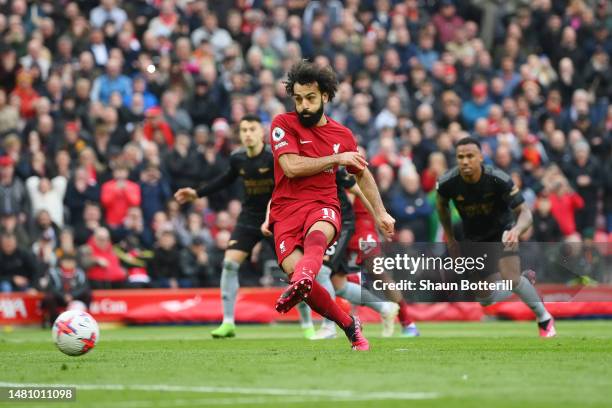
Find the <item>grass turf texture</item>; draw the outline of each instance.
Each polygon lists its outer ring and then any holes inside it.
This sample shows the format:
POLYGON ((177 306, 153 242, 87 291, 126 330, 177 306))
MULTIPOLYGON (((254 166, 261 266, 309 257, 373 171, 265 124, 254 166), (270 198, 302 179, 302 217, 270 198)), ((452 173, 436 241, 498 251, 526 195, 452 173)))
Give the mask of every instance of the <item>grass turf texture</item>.
POLYGON ((387 339, 378 338, 379 326, 367 326, 365 332, 371 341, 372 351, 365 353, 352 352, 345 337, 330 341, 309 341, 301 338, 301 330, 295 325, 259 326, 239 326, 236 339, 210 339, 211 326, 142 327, 136 328, 101 329, 101 340, 93 351, 82 357, 68 357, 56 350, 48 331, 24 329, 0 333, 0 383, 87 384, 86 388, 77 389, 77 403, 14 403, 0 402, 0 406, 112 408, 241 406, 278 407, 522 407, 609 407, 612 393, 612 322, 583 321, 579 322, 558 322, 559 337, 547 340, 538 338, 535 324, 510 322, 420 324, 422 337, 414 339, 395 338, 387 339), (289 390, 303 390, 302 396, 289 390), (101 389, 105 384, 117 389, 101 389))

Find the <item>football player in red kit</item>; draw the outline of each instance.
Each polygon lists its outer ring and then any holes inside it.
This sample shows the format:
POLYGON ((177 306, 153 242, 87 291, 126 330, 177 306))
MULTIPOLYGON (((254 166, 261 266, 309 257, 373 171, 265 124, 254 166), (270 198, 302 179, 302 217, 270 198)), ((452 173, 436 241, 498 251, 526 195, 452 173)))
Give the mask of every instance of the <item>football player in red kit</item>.
MULTIPOLYGON (((361 265, 364 260, 362 255, 364 255, 369 259, 377 256, 380 251, 379 247, 380 243, 375 221, 366 206, 358 196, 355 196, 353 203, 353 208, 355 215, 355 231, 348 245, 348 249, 352 254, 356 254, 356 264, 361 265)), ((402 336, 407 337, 416 337, 420 335, 415 323, 411 319, 408 303, 403 299, 401 291, 388 291, 387 296, 388 300, 395 303, 399 306, 399 318, 402 329, 402 336)), ((385 281, 391 281, 391 278, 385 274, 380 277, 385 281)))
POLYGON ((331 298, 329 294, 315 279, 321 267, 325 250, 336 240, 341 224, 335 174, 339 165, 345 166, 349 172, 355 174, 359 186, 374 210, 376 223, 386 237, 392 237, 394 230, 394 219, 386 212, 372 174, 368 171, 366 159, 358 153, 355 139, 350 130, 324 114, 324 105, 332 100, 338 87, 334 72, 328 67, 323 68, 303 60, 291 68, 285 85, 287 92, 294 100, 295 112, 277 115, 271 124, 270 142, 274 156, 275 174, 275 186, 270 205, 270 217, 269 222, 274 234, 275 248, 279 263, 290 278, 290 283, 276 303, 276 310, 284 314, 302 300, 321 315, 337 323, 344 330, 355 350, 369 350, 369 343, 362 334, 359 321, 342 310, 331 298))

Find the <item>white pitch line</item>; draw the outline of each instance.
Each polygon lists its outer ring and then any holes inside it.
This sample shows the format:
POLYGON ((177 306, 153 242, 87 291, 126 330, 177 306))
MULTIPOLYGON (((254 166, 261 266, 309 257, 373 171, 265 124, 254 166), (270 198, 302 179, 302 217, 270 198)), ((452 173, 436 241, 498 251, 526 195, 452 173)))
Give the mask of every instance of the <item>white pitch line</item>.
MULTIPOLYGON (((352 399, 332 399, 324 400, 319 398, 289 397, 285 397, 277 399, 273 397, 244 397, 240 398, 229 398, 185 399, 166 399, 156 401, 164 407, 172 407, 211 406, 215 405, 219 406, 230 405, 228 406, 243 405, 260 405, 264 404, 267 406, 274 404, 279 404, 330 401, 357 401, 352 399)), ((91 408, 149 408, 152 404, 153 400, 129 400, 125 401, 108 401, 88 402, 87 406, 91 408)), ((30 408, 49 408, 48 403, 44 405, 29 405, 30 408)))
POLYGON ((89 384, 52 384, 0 382, 0 387, 74 387, 81 390, 136 391, 153 392, 184 392, 218 394, 222 393, 231 394, 282 396, 320 397, 327 398, 357 400, 415 400, 434 399, 439 397, 439 393, 427 392, 361 392, 350 390, 304 390, 273 388, 218 387, 212 386, 177 386, 160 384, 154 385, 89 384))

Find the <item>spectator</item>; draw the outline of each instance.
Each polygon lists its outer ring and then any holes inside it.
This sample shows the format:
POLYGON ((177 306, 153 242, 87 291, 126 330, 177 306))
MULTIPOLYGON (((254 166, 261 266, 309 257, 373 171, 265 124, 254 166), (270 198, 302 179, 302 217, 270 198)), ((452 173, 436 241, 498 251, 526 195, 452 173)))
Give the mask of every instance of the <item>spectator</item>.
POLYGON ((147 268, 147 264, 153 256, 153 252, 149 249, 153 248, 154 238, 150 230, 145 228, 143 218, 142 211, 137 207, 132 207, 128 210, 128 214, 122 226, 114 231, 114 240, 119 242, 114 249, 121 261, 122 266, 126 268, 128 276, 127 279, 128 286, 133 288, 144 287, 149 287, 151 280, 147 268))
POLYGON ((213 120, 218 117, 219 107, 217 101, 209 83, 205 79, 198 77, 195 81, 195 85, 194 96, 188 104, 188 110, 194 124, 212 126, 213 120))
POLYGON ((161 108, 157 107, 149 108, 145 113, 145 120, 143 129, 144 135, 146 139, 166 148, 171 148, 174 143, 174 134, 170 125, 165 120, 161 108))
POLYGON ((462 113, 463 119, 468 129, 472 129, 478 118, 479 119, 488 117, 491 106, 491 104, 488 98, 488 88, 486 82, 478 81, 472 87, 472 99, 466 102, 463 106, 462 113))
POLYGON ((37 266, 34 259, 27 250, 18 248, 16 236, 11 233, 4 233, 0 235, 0 292, 25 291, 29 289, 33 289, 32 283, 37 273, 37 266))
POLYGON ((64 226, 64 199, 67 181, 63 176, 58 176, 51 179, 44 177, 32 176, 26 180, 26 186, 29 195, 29 199, 32 204, 32 211, 36 213, 43 209, 48 211, 53 222, 60 228, 64 226))
POLYGON ((180 262, 180 253, 177 245, 175 233, 172 229, 161 230, 158 236, 158 241, 155 247, 153 259, 151 261, 151 272, 156 282, 156 286, 167 288, 192 287, 192 283, 190 279, 185 276, 182 270, 180 262))
POLYGON ((166 91, 162 98, 162 107, 165 119, 170 126, 174 134, 183 132, 187 133, 191 132, 193 125, 191 118, 185 109, 180 108, 180 102, 178 93, 174 91, 166 91))
POLYGON ((93 289, 101 289, 120 288, 124 286, 126 275, 125 270, 121 267, 119 259, 115 253, 111 241, 109 231, 103 227, 98 227, 94 232, 85 245, 81 247, 80 252, 81 258, 87 274, 87 277, 93 289))
MULTIPOLYGON (((183 247, 187 247, 191 245, 194 240, 199 239, 207 247, 213 246, 213 240, 210 231, 204 224, 202 214, 194 211, 192 211, 187 216, 186 222, 184 226, 178 226, 177 230, 177 234, 179 238, 180 245, 183 247)), ((237 217, 232 217, 236 220, 237 220, 237 217)))
POLYGON ((149 24, 148 30, 157 37, 170 37, 177 27, 179 22, 179 17, 175 9, 173 1, 165 0, 161 2, 160 15, 152 19, 149 24))
POLYGON ((117 0, 101 0, 100 5, 92 9, 90 15, 90 21, 93 27, 100 28, 109 21, 112 21, 119 31, 128 19, 128 16, 124 10, 117 6, 117 0))
POLYGON ((18 126, 19 117, 19 113, 17 109, 9 104, 8 103, 7 93, 4 89, 0 88, 0 135, 3 136, 7 134, 12 131, 16 131, 18 126))
POLYGON ((18 247, 25 250, 29 249, 31 245, 30 238, 27 232, 22 223, 19 222, 18 217, 18 213, 12 212, 5 213, 0 213, 0 234, 6 233, 9 234, 14 234, 17 240, 18 247))
POLYGON ((579 232, 583 232, 586 230, 593 230, 595 226, 595 219, 597 212, 597 199, 602 183, 602 176, 599 164, 595 158, 591 157, 589 144, 584 141, 579 141, 573 146, 574 155, 574 159, 569 165, 566 170, 567 177, 572 186, 584 201, 584 206, 576 213, 576 225, 579 232))
POLYGON ((191 243, 181 250, 180 257, 180 261, 181 269, 186 277, 190 279, 195 286, 202 287, 218 287, 219 281, 211 271, 209 265, 209 259, 207 247, 203 240, 197 236, 191 242, 191 243))
POLYGON ((391 195, 390 200, 390 209, 393 216, 397 222, 398 228, 408 228, 413 231, 415 238, 417 242, 424 242, 428 240, 428 219, 434 210, 420 186, 420 182, 418 174, 411 170, 404 169, 400 171, 399 180, 401 187, 396 189, 391 195))
POLYGON ((87 170, 83 167, 78 167, 74 172, 74 176, 69 182, 66 188, 66 193, 64 197, 64 204, 68 210, 69 220, 72 225, 75 225, 81 223, 83 219, 83 212, 87 202, 98 202, 100 198, 100 189, 98 184, 88 176, 87 170))
POLYGON ((106 216, 106 222, 109 227, 115 227, 121 224, 127 213, 128 208, 134 206, 140 206, 141 202, 141 193, 140 186, 132 181, 128 180, 129 170, 123 165, 118 165, 113 171, 113 179, 103 184, 101 190, 101 203, 104 208, 106 216))
POLYGON ((32 222, 31 222, 29 235, 32 241, 38 241, 42 235, 46 233, 49 238, 53 241, 53 246, 57 245, 57 240, 59 237, 60 229, 53 221, 48 211, 43 208, 36 213, 34 215, 32 222))
POLYGON ((548 191, 551 204, 551 213, 557 222, 564 237, 569 237, 577 233, 576 222, 576 211, 584 208, 585 203, 581 196, 574 191, 570 186, 567 180, 561 174, 557 174, 548 178, 546 191, 548 191))
POLYGON ((122 224, 110 232, 113 242, 124 242, 128 243, 123 247, 142 249, 146 248, 149 249, 153 247, 154 241, 155 238, 149 229, 145 228, 145 224, 142 211, 139 207, 130 207, 126 216, 122 224))
POLYGON ((542 196, 536 200, 535 209, 533 216, 533 237, 536 242, 556 242, 561 234, 561 231, 557 222, 551 213, 552 205, 548 197, 542 196))
POLYGON ((132 89, 132 84, 130 79, 126 76, 121 74, 121 63, 118 59, 112 58, 106 64, 106 74, 99 76, 93 83, 91 94, 91 98, 92 102, 101 102, 106 105, 110 102, 110 98, 113 92, 118 92, 124 100, 132 89))
POLYGON ((35 113, 35 102, 39 99, 39 95, 32 85, 33 79, 31 73, 25 70, 21 70, 17 76, 17 85, 11 93, 11 98, 17 98, 19 105, 19 112, 21 117, 25 119, 30 119, 34 117, 35 113))
POLYGON ((440 10, 433 16, 432 21, 438 34, 438 39, 443 46, 455 38, 456 32, 459 29, 463 26, 464 22, 462 18, 456 14, 455 0, 443 0, 439 2, 440 10))
POLYGON ((78 266, 77 259, 72 255, 64 255, 59 259, 58 266, 49 269, 48 274, 48 285, 41 306, 43 313, 43 326, 50 327, 64 308, 69 308, 73 307, 74 302, 81 302, 87 309, 91 301, 91 290, 85 272, 78 266))
POLYGON ((149 225, 155 213, 164 209, 166 203, 172 194, 169 186, 166 180, 163 177, 157 165, 150 164, 141 171, 139 184, 142 196, 141 205, 143 213, 145 225, 149 225))
POLYGON ((75 221, 75 244, 78 246, 84 245, 94 233, 96 229, 103 226, 102 217, 102 212, 99 205, 95 202, 86 202, 84 206, 82 219, 75 221))
POLYGON ((19 212, 20 222, 24 222, 29 214, 29 202, 26 190, 22 181, 14 176, 14 163, 11 157, 3 155, 0 159, 0 211, 6 213, 19 212))

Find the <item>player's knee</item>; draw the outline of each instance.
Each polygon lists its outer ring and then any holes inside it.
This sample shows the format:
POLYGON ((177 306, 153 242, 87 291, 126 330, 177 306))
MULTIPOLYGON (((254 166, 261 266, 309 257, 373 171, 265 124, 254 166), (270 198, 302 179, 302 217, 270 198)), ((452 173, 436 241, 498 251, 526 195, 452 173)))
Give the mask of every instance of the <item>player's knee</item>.
POLYGON ((224 262, 227 261, 231 261, 240 264, 245 260, 248 255, 246 252, 237 250, 227 250, 224 257, 224 262))
POLYGON ((231 273, 237 273, 239 269, 240 265, 241 264, 233 260, 226 258, 224 258, 223 263, 223 270, 228 272, 231 273))

